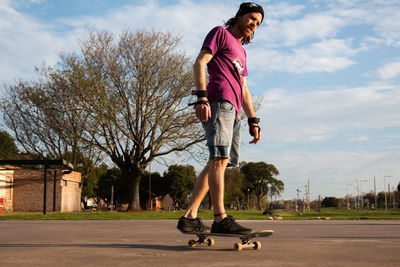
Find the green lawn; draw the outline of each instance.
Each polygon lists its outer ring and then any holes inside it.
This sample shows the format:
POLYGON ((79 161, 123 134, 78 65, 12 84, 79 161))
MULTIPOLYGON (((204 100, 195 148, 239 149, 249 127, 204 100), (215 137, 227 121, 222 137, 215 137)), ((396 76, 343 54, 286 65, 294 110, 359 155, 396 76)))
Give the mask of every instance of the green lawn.
MULTIPOLYGON (((370 219, 381 220, 400 220, 400 209, 391 209, 387 211, 383 210, 349 210, 343 209, 325 208, 319 212, 315 211, 307 212, 301 215, 292 210, 274 210, 271 215, 263 215, 262 212, 255 210, 237 211, 233 210, 227 210, 228 214, 239 220, 266 220, 272 218, 276 219, 280 217, 284 220, 316 220, 320 219, 345 220, 366 220, 370 219)), ((0 213, 0 220, 176 220, 183 215, 183 211, 177 212, 108 212, 105 211, 101 212, 69 212, 71 213, 48 212, 45 216, 40 212, 6 212, 0 213)), ((213 212, 210 210, 199 210, 199 217, 205 220, 209 220, 213 219, 213 212)))
POLYGON ((379 220, 400 220, 400 210, 396 209, 384 210, 352 210, 329 208, 323 208, 320 213, 316 211, 306 212, 301 215, 295 212, 291 211, 277 210, 273 212, 272 216, 280 216, 284 219, 297 220, 312 220, 321 219, 344 220, 366 220, 370 219, 379 220))

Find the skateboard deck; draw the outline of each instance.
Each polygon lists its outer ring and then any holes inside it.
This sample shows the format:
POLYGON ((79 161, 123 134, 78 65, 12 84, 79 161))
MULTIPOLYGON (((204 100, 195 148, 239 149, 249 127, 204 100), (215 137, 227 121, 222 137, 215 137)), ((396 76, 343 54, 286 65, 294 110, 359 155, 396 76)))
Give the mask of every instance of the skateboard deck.
POLYGON ((257 250, 261 249, 261 241, 252 241, 253 238, 264 237, 270 236, 275 232, 272 230, 263 230, 261 231, 254 232, 247 234, 225 234, 221 233, 201 232, 193 232, 187 233, 181 232, 185 234, 195 235, 199 238, 196 240, 192 239, 188 241, 188 246, 193 247, 199 244, 205 244, 209 246, 215 246, 215 240, 209 236, 232 237, 238 237, 241 241, 234 244, 234 250, 240 251, 244 248, 253 248, 257 250))

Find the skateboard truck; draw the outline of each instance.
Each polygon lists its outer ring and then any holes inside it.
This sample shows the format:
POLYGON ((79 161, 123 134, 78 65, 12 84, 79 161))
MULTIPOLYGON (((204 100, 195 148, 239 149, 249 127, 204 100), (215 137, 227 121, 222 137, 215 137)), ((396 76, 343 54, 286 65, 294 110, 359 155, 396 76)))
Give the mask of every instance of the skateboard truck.
POLYGON ((209 246, 214 246, 215 244, 215 240, 212 238, 208 238, 207 239, 208 235, 197 235, 199 239, 198 240, 194 240, 192 239, 188 241, 188 246, 192 248, 198 244, 207 244, 209 246))
POLYGON ((260 250, 261 248, 261 242, 257 241, 251 242, 252 239, 250 237, 250 239, 246 237, 244 238, 240 238, 242 242, 238 242, 234 244, 234 250, 239 251, 240 251, 244 248, 252 248, 256 250, 260 250))

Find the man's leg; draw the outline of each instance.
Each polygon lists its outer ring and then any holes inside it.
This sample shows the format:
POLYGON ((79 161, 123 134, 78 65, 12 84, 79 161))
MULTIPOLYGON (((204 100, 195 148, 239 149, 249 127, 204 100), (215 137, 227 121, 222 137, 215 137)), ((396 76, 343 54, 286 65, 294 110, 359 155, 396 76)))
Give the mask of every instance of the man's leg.
POLYGON ((179 219, 177 227, 180 231, 187 233, 194 232, 200 232, 209 230, 210 228, 206 226, 202 223, 201 219, 197 218, 197 213, 200 205, 203 199, 207 193, 209 188, 208 183, 208 171, 209 165, 207 165, 200 174, 196 182, 195 187, 193 191, 191 199, 187 209, 183 216, 179 219))
POLYGON ((193 219, 197 218, 197 213, 202 201, 207 193, 209 189, 209 180, 208 182, 209 173, 208 175, 209 169, 209 165, 207 165, 200 174, 197 179, 192 195, 190 202, 186 211, 184 214, 185 219, 186 218, 193 219))
POLYGON ((219 222, 227 216, 225 212, 224 203, 224 179, 225 171, 229 162, 229 158, 222 158, 218 157, 210 160, 209 166, 208 179, 209 186, 211 199, 213 206, 215 217, 215 222, 219 222))

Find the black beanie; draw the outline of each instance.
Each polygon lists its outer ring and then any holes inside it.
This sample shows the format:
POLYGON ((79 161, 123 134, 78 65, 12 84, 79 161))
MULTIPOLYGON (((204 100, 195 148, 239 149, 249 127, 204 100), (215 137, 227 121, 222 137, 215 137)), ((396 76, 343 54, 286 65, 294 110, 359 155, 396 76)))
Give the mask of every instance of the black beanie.
POLYGON ((262 21, 264 17, 264 12, 263 8, 259 5, 251 2, 246 2, 241 4, 239 9, 236 14, 236 18, 237 16, 241 16, 245 14, 254 12, 258 12, 262 14, 262 21))

